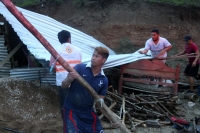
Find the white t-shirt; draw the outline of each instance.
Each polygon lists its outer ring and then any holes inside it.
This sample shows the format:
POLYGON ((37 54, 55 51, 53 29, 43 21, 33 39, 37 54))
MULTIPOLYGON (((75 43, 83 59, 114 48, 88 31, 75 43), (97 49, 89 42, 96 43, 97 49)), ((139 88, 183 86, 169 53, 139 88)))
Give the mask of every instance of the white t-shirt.
MULTIPOLYGON (((146 50, 150 50, 151 51, 151 55, 153 58, 157 56, 162 50, 169 46, 171 46, 171 45, 168 41, 168 40, 162 37, 159 37, 159 40, 157 44, 155 44, 152 39, 153 38, 151 38, 146 41, 145 48, 146 50)), ((167 57, 167 52, 166 52, 162 55, 158 57, 167 57)))
MULTIPOLYGON (((81 49, 80 49, 77 47, 69 43, 65 43, 61 45, 55 48, 55 49, 59 54, 72 68, 76 65, 81 63, 82 57, 81 53, 81 49)), ((67 76, 68 72, 57 62, 55 63, 56 69, 56 84, 57 86, 61 86, 62 82, 67 76)), ((50 65, 55 62, 55 59, 52 57, 51 56, 50 65)))

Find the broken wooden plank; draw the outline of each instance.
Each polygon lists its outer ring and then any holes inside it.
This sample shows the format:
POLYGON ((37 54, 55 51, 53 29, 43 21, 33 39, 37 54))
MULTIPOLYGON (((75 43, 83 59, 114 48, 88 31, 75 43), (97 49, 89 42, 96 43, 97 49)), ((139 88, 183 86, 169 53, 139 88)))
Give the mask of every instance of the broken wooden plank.
POLYGON ((23 44, 21 41, 9 54, 5 57, 3 61, 0 62, 0 69, 7 61, 7 60, 11 58, 19 49, 23 44))

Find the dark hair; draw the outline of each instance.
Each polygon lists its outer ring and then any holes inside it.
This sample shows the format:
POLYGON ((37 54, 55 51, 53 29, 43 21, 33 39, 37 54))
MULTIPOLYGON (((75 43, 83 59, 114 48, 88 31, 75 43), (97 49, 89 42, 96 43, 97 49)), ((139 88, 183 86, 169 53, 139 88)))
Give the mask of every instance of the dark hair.
POLYGON ((154 29, 150 32, 156 32, 154 33, 159 34, 159 30, 158 29, 154 29))
POLYGON ((102 57, 107 59, 109 55, 109 52, 107 48, 103 47, 99 46, 101 47, 97 47, 96 46, 95 51, 99 52, 97 53, 100 54, 102 57))
POLYGON ((67 43, 69 38, 71 38, 71 35, 69 31, 63 30, 61 31, 57 34, 59 42, 62 44, 65 43, 67 43))

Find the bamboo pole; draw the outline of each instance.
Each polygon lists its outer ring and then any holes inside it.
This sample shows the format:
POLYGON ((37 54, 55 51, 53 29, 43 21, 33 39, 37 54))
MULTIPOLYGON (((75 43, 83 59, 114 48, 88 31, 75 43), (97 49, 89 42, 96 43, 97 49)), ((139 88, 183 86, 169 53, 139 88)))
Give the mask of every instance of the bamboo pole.
MULTIPOLYGON (((22 13, 18 11, 18 10, 10 0, 0 0, 6 7, 16 18, 19 22, 37 38, 40 42, 52 55, 63 67, 64 68, 69 72, 75 72, 79 75, 77 80, 81 85, 85 87, 86 90, 91 94, 95 101, 99 100, 100 98, 98 95, 94 90, 74 69, 73 70, 70 66, 56 51, 50 44, 37 30, 23 15, 22 13)), ((123 133, 130 133, 130 130, 125 127, 125 125, 123 125, 113 112, 106 106, 104 102, 103 103, 101 107, 100 102, 97 102, 97 104, 101 112, 113 123, 118 123, 119 127, 123 133)))
POLYGON ((190 53, 192 54, 186 54, 178 56, 174 56, 166 57, 158 58, 160 57, 151 58, 148 60, 166 60, 173 59, 186 58, 196 57, 197 55, 194 53, 190 53))

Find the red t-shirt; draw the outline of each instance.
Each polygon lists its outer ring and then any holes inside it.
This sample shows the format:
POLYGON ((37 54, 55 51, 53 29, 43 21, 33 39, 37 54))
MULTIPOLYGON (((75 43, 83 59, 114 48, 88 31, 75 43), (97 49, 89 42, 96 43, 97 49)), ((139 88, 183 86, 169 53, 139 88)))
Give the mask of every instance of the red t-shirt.
MULTIPOLYGON (((187 54, 195 53, 198 49, 198 46, 194 43, 189 44, 191 45, 186 44, 185 46, 185 50, 187 54)), ((188 59, 190 64, 192 64, 196 57, 191 57, 189 58, 188 59)), ((196 63, 197 64, 199 64, 200 63, 199 58, 196 63)))

